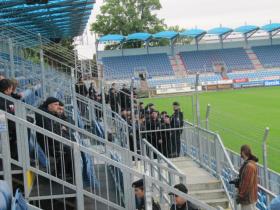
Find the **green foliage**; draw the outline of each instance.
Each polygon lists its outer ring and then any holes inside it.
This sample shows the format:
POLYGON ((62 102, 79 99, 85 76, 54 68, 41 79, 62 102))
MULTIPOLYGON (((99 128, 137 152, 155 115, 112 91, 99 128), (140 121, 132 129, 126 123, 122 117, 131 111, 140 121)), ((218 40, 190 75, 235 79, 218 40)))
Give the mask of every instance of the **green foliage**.
POLYGON ((97 15, 96 22, 92 24, 91 29, 99 35, 114 34, 121 34, 126 35, 137 32, 143 32, 154 33, 163 30, 165 26, 163 19, 159 19, 154 12, 161 9, 161 5, 159 0, 107 0, 101 8, 101 14, 97 15))

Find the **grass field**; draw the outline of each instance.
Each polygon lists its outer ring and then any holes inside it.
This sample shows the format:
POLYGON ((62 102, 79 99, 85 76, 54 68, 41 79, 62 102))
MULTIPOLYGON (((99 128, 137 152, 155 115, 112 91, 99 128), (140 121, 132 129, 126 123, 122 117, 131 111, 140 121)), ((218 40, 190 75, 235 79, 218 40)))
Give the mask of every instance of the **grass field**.
MULTIPOLYGON (((267 126, 271 129, 270 130, 268 141, 268 167, 280 173, 280 91, 280 87, 270 87, 268 88, 255 88, 214 92, 207 92, 199 94, 202 126, 205 122, 206 108, 208 103, 211 104, 211 111, 209 125, 210 129, 219 133, 221 136, 225 145, 229 148, 239 153, 240 146, 245 143, 251 145, 253 151, 259 158, 262 164, 262 155, 261 150, 264 131, 267 126)), ((178 101, 181 105, 185 119, 192 122, 193 121, 192 100, 191 96, 173 96, 171 97, 151 98, 143 100, 145 103, 152 102, 156 105, 157 110, 161 111, 165 110, 172 114, 172 101, 178 101)))

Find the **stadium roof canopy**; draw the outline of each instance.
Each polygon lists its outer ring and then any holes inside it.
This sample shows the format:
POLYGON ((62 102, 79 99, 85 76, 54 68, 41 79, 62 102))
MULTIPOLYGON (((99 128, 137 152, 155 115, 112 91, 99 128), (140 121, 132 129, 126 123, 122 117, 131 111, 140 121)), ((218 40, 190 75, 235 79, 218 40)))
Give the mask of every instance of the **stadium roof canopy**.
POLYGON ((250 25, 243 25, 245 26, 241 26, 235 29, 234 32, 242 33, 243 34, 247 34, 258 30, 259 28, 258 26, 250 25))
POLYGON ((139 40, 146 41, 151 38, 152 38, 152 35, 148 33, 136 33, 128 35, 126 39, 127 41, 132 40, 139 40))
MULTIPOLYGON (((275 34, 279 32, 280 32, 280 23, 273 23, 260 27, 252 25, 244 25, 237 28, 233 30, 233 29, 226 27, 218 27, 211 29, 208 31, 201 29, 192 29, 186 30, 180 33, 173 31, 162 31, 155 34, 151 34, 143 32, 144 33, 137 33, 131 34, 127 36, 119 35, 112 35, 112 34, 101 37, 98 41, 101 42, 112 41, 121 42, 137 40, 146 41, 153 39, 169 39, 171 40, 178 36, 183 37, 190 37, 195 39, 196 43, 196 44, 207 34, 217 36, 219 36, 221 43, 229 35, 233 32, 241 33, 245 35, 245 39, 246 39, 250 38, 253 34, 259 30, 263 30, 267 32, 268 33, 275 32, 275 34)), ((270 35, 271 37, 274 35, 270 35)))
POLYGON ((92 11, 95 0, 1 0, 0 3, 1 12, 0 15, 0 23, 2 28, 6 28, 10 27, 21 28, 21 27, 31 31, 35 33, 39 33, 43 36, 49 38, 59 38, 72 37, 82 34, 87 24, 90 15, 92 11))
POLYGON ((222 36, 229 33, 233 31, 231 28, 223 27, 219 27, 211 29, 206 33, 208 34, 220 36, 222 36))
POLYGON ((270 23, 272 24, 268 24, 261 27, 261 29, 267 31, 268 32, 272 32, 280 29, 280 23, 270 23))
POLYGON ((160 39, 173 39, 179 35, 179 33, 174 31, 162 31, 153 35, 153 38, 160 39))
POLYGON ((109 41, 117 42, 121 42, 125 40, 125 37, 123 35, 115 34, 110 34, 105 36, 104 36, 99 39, 98 41, 101 42, 111 42, 109 41))
POLYGON ((191 37, 192 38, 196 38, 202 36, 206 34, 206 31, 201 29, 191 29, 187 30, 183 32, 180 33, 181 36, 191 37))

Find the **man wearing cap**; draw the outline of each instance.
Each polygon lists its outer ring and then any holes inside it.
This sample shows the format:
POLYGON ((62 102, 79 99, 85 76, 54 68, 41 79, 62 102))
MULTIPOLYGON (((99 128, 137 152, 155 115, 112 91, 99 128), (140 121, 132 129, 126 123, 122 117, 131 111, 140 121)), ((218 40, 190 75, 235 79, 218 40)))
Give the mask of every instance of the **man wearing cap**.
MULTIPOLYGON (((199 209, 184 198, 177 195, 172 194, 174 193, 169 193, 169 195, 173 195, 175 203, 171 206, 170 210, 197 210, 199 209)), ((178 184, 174 186, 174 188, 186 194, 188 194, 188 190, 184 184, 178 184)))
POLYGON ((174 102, 173 104, 173 108, 174 112, 172 116, 171 117, 171 128, 175 128, 174 129, 172 132, 172 146, 173 144, 172 151, 173 157, 177 157, 180 156, 181 145, 181 141, 180 136, 182 132, 182 129, 178 129, 183 127, 183 112, 181 112, 180 105, 178 102, 174 102))
MULTIPOLYGON (((145 196, 144 187, 144 183, 143 179, 139 179, 141 180, 135 181, 132 185, 132 186, 134 189, 136 200, 136 209, 139 210, 145 210, 145 196)), ((152 199, 152 210, 161 210, 161 209, 158 203, 155 202, 153 198, 152 199)))

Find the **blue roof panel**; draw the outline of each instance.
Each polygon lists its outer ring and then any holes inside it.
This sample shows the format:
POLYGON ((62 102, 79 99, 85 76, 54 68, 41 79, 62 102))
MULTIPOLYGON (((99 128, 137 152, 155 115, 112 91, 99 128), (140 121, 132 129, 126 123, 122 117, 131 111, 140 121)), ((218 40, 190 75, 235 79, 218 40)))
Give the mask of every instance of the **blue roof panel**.
POLYGON ((233 31, 231 28, 223 27, 219 27, 211 29, 206 33, 209 34, 220 36, 224 35, 233 31))
POLYGON ((20 27, 24 28, 28 26, 28 29, 35 33, 40 33, 44 36, 50 38, 56 38, 73 37, 79 35, 84 31, 85 27, 94 5, 95 0, 50 0, 46 3, 34 4, 25 4, 25 0, 2 0, 0 3, 1 12, 0 15, 1 25, 7 26, 11 25, 14 27, 20 27))
POLYGON ((123 35, 113 34, 108 34, 110 35, 106 35, 102 37, 97 41, 102 42, 106 42, 110 41, 121 42, 125 40, 125 37, 123 35))
POLYGON ((182 36, 185 36, 195 38, 199 37, 207 33, 205 32, 207 31, 200 29, 190 29, 185 31, 179 34, 182 36))
POLYGON ((153 37, 157 39, 163 39, 161 38, 166 39, 174 39, 177 35, 178 37, 179 33, 174 31, 161 31, 161 32, 154 34, 153 37))
POLYGON ((269 32, 270 32, 280 29, 280 23, 270 23, 272 24, 268 24, 261 27, 261 29, 266 31, 269 32))
POLYGON ((258 26, 250 25, 243 25, 245 26, 241 26, 235 29, 234 31, 240 33, 245 34, 258 30, 259 28, 258 26))

